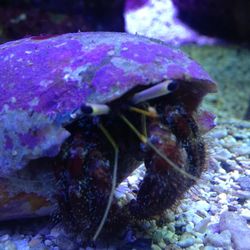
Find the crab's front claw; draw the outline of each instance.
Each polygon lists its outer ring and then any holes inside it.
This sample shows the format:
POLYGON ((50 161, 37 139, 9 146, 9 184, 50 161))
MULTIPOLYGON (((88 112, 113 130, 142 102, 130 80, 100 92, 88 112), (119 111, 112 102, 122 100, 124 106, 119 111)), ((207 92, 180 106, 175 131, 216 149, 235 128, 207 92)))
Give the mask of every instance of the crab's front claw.
POLYGON ((164 210, 173 206, 181 199, 183 195, 195 182, 205 167, 205 150, 203 142, 200 136, 194 119, 180 108, 169 110, 164 117, 165 125, 158 122, 160 121, 151 122, 148 128, 149 134, 149 150, 145 157, 146 174, 141 184, 137 195, 137 199, 132 201, 129 205, 131 214, 136 217, 142 219, 162 214, 164 210))
MULTIPOLYGON (((182 188, 183 177, 180 173, 176 173, 169 164, 151 149, 147 154, 145 161, 146 174, 140 185, 136 200, 133 200, 130 204, 130 210, 132 214, 138 218, 146 218, 160 214, 167 208, 173 205, 183 192, 182 188)), ((179 166, 184 167, 187 158, 185 153, 179 146, 176 138, 169 133, 160 129, 159 127, 155 127, 156 133, 151 137, 151 141, 156 148, 157 148, 173 162, 179 166)))

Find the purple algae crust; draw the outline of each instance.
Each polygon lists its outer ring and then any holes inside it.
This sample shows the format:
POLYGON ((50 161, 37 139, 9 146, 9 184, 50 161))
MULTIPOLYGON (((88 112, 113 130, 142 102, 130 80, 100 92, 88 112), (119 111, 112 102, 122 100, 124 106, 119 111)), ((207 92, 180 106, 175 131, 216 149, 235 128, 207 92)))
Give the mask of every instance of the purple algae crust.
POLYGON ((107 103, 120 97, 136 87, 156 84, 168 79, 183 80, 190 83, 191 88, 195 84, 203 90, 198 94, 202 97, 209 92, 213 92, 217 89, 213 81, 203 69, 195 62, 178 49, 174 49, 159 41, 140 36, 121 33, 98 32, 94 33, 82 33, 78 32, 55 36, 50 36, 42 38, 32 37, 10 42, 0 45, 0 138, 1 142, 0 149, 0 176, 8 174, 12 171, 23 168, 30 160, 45 157, 52 157, 57 155, 63 142, 71 135, 64 127, 65 118, 60 120, 61 116, 69 119, 71 112, 77 109, 84 103, 107 103))

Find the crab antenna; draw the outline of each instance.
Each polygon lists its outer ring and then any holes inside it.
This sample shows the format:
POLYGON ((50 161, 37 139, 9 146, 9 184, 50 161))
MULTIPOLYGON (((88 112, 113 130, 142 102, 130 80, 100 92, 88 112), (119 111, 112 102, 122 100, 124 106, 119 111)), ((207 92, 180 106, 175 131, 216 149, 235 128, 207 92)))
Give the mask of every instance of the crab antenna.
POLYGON ((147 128, 146 121, 147 123, 146 116, 145 115, 141 115, 141 121, 143 134, 147 137, 147 128))
POLYGON ((173 167, 174 170, 195 181, 199 181, 197 180, 199 179, 191 175, 184 170, 180 168, 180 167, 167 157, 166 157, 164 153, 156 148, 148 139, 147 137, 146 137, 137 130, 134 126, 124 115, 120 115, 121 118, 131 129, 139 138, 142 142, 146 144, 151 148, 163 159, 172 167, 173 167))
POLYGON ((104 214, 100 223, 93 237, 93 241, 96 241, 104 225, 111 207, 114 195, 117 179, 118 158, 119 150, 114 140, 110 134, 102 124, 99 124, 98 126, 111 144, 114 149, 115 154, 114 157, 114 161, 113 174, 111 190, 106 208, 104 214))
POLYGON ((157 113, 153 111, 149 111, 135 107, 131 106, 130 108, 129 106, 129 110, 130 110, 137 113, 141 114, 145 116, 151 117, 155 118, 153 117, 158 117, 157 113))
POLYGON ((132 97, 131 101, 133 104, 137 104, 141 102, 149 100, 155 98, 165 95, 174 91, 178 88, 178 82, 174 80, 167 80, 163 82, 147 89, 137 93, 132 97))

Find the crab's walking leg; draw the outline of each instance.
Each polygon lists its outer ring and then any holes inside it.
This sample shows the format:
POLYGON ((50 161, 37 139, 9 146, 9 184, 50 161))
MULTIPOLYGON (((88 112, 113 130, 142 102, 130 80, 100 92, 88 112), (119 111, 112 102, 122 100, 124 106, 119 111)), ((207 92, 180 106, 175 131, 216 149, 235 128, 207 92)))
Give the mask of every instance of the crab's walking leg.
POLYGON ((194 178, 198 178, 205 167, 205 149, 204 144, 200 136, 195 122, 190 115, 186 113, 183 109, 174 108, 166 114, 165 119, 166 127, 160 126, 158 122, 150 124, 148 131, 151 142, 157 150, 165 154, 170 161, 166 161, 151 148, 147 153, 145 160, 146 174, 141 184, 138 192, 137 199, 130 203, 130 210, 133 215, 138 218, 146 218, 160 214, 166 209, 174 205, 182 196, 195 182, 194 178), (168 162, 173 162, 184 171, 188 174, 184 176, 180 171, 176 171, 168 162), (195 176, 189 179, 188 175, 195 176))
POLYGON ((77 226, 81 230, 92 230, 96 229, 103 213, 111 188, 111 172, 109 162, 97 148, 94 143, 89 143, 83 147, 72 142, 71 147, 66 159, 63 163, 64 169, 61 173, 60 182, 64 183, 61 187, 61 196, 59 200, 60 208, 63 217, 67 216, 69 218, 63 218, 66 222, 70 221, 69 225, 70 227, 71 222, 73 227, 77 226))
POLYGON ((113 163, 114 155, 110 153, 110 155, 101 147, 103 147, 94 136, 85 141, 86 138, 80 134, 76 134, 65 150, 65 155, 62 157, 63 161, 57 164, 61 164, 59 171, 60 174, 58 188, 60 191, 57 198, 59 205, 59 213, 61 216, 63 221, 70 230, 80 232, 84 232, 87 236, 95 241, 104 225, 108 229, 104 231, 109 233, 109 228, 118 231, 118 227, 122 227, 124 222, 116 201, 113 197, 114 188, 116 184, 114 180, 116 173, 116 169, 118 158, 118 149, 116 148, 115 158, 113 163))

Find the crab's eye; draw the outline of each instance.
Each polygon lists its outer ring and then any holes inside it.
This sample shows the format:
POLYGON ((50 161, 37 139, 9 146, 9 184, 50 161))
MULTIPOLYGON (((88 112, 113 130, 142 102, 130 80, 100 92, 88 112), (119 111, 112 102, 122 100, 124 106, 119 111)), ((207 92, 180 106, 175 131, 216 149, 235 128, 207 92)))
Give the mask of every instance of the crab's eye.
POLYGON ((82 104, 81 109, 82 113, 87 115, 91 115, 93 112, 93 108, 91 106, 83 105, 82 104))
POLYGON ((176 91, 177 90, 179 86, 179 82, 175 80, 174 80, 171 82, 170 83, 168 86, 168 90, 171 92, 176 91))

